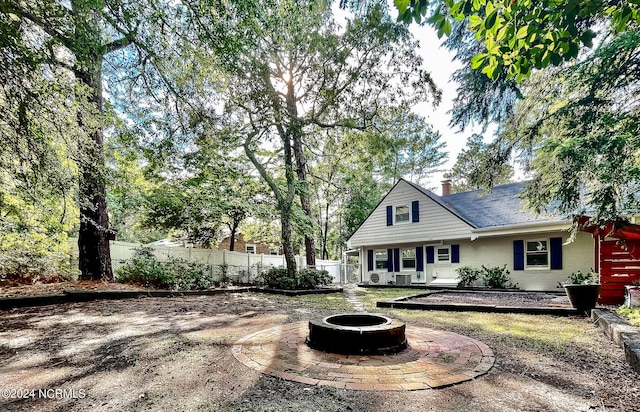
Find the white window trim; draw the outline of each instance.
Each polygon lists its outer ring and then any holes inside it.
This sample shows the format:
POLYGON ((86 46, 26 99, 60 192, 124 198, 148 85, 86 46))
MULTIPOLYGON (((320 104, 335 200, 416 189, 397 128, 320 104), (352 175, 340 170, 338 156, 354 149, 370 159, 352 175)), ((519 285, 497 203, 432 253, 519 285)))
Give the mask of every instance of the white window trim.
POLYGON ((396 225, 402 225, 411 223, 412 219, 412 212, 411 208, 409 204, 403 204, 396 206, 395 204, 393 207, 393 224, 396 225), (400 207, 406 207, 408 211, 408 219, 407 221, 397 222, 397 208, 400 207))
POLYGON ((250 254, 257 254, 257 249, 255 244, 245 244, 245 253, 250 254), (249 252, 248 249, 250 247, 254 248, 253 249, 253 252, 249 252))
POLYGON ((415 252, 415 248, 400 248, 399 256, 400 262, 400 271, 415 272, 417 269, 417 263, 418 265, 417 259, 417 255, 415 252), (404 268, 403 254, 401 253, 405 250, 413 250, 414 254, 413 258, 415 263, 413 268, 404 268))
POLYGON ((451 263, 451 246, 449 245, 441 245, 437 246, 434 246, 434 263, 437 265, 450 265, 451 263), (444 261, 440 261, 439 258, 438 249, 447 249, 448 251, 448 260, 444 261))
POLYGON ((377 249, 373 251, 374 255, 374 270, 387 270, 388 272, 388 268, 378 268, 377 266, 378 258, 377 260, 377 255, 379 252, 384 254, 386 257, 385 259, 388 266, 388 251, 385 249, 377 249))
POLYGON ((524 269, 532 271, 546 271, 550 270, 550 263, 551 259, 550 248, 550 239, 546 238, 545 240, 544 238, 540 239, 524 240, 524 269), (533 266, 529 266, 527 262, 527 254, 528 256, 527 244, 531 242, 539 242, 541 241, 545 241, 547 246, 547 266, 541 266, 537 265, 533 266))

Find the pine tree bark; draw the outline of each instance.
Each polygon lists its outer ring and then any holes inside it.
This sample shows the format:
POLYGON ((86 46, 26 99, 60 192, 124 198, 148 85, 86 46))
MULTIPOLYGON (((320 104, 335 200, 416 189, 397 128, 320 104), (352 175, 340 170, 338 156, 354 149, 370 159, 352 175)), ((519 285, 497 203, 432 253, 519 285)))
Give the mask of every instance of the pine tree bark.
POLYGON ((78 238, 79 256, 79 267, 82 279, 113 280, 109 240, 112 236, 110 231, 106 197, 106 185, 104 173, 105 165, 103 149, 103 136, 102 117, 103 109, 102 86, 102 65, 105 49, 101 42, 99 15, 100 10, 94 10, 84 2, 72 1, 75 21, 76 35, 74 52, 77 62, 74 76, 87 88, 87 103, 92 107, 80 107, 78 115, 79 127, 87 134, 79 144, 80 154, 79 166, 80 172, 79 180, 80 226, 78 238))

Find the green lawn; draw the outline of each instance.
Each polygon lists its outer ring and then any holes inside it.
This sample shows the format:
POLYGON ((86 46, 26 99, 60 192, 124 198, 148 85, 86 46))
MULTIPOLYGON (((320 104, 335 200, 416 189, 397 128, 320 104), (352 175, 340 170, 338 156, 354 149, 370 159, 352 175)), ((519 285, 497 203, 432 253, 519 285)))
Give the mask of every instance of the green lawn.
POLYGON ((423 292, 417 289, 395 288, 361 288, 358 292, 358 296, 368 311, 388 314, 392 317, 404 320, 408 325, 413 324, 438 329, 448 330, 482 339, 496 340, 513 348, 520 348, 544 353, 565 352, 572 350, 583 352, 597 349, 598 344, 594 340, 589 321, 581 317, 560 317, 543 315, 505 314, 470 312, 429 311, 376 308, 377 301, 418 294, 423 292))
POLYGON ((622 307, 617 310, 617 313, 627 318, 630 322, 636 326, 640 326, 640 308, 634 308, 622 307))

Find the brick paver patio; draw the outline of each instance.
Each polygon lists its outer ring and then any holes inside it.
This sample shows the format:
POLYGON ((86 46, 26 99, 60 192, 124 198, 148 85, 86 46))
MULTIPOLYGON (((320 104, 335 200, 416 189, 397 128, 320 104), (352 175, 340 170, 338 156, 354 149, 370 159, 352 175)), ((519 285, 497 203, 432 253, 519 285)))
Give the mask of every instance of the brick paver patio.
POLYGON ((237 341, 232 350, 235 358, 248 367, 269 375, 310 385, 330 386, 358 390, 416 390, 443 387, 470 380, 487 373, 493 365, 495 360, 492 350, 483 342, 455 333, 418 327, 407 326, 406 333, 409 349, 395 355, 377 356, 342 355, 323 352, 311 349, 304 342, 308 334, 308 322, 304 321, 278 326, 249 335, 237 341))

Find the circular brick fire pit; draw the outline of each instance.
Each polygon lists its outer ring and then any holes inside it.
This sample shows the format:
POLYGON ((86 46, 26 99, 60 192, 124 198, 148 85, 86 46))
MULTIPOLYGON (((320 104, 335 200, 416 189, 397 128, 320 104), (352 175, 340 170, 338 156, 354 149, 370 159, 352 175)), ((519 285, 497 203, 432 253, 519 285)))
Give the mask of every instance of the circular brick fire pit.
POLYGON ((331 353, 346 354, 369 354, 376 355, 397 353, 407 348, 407 340, 405 334, 405 323, 377 314, 353 313, 346 313, 326 317, 321 320, 313 320, 309 322, 309 333, 306 342, 309 347, 331 353))

